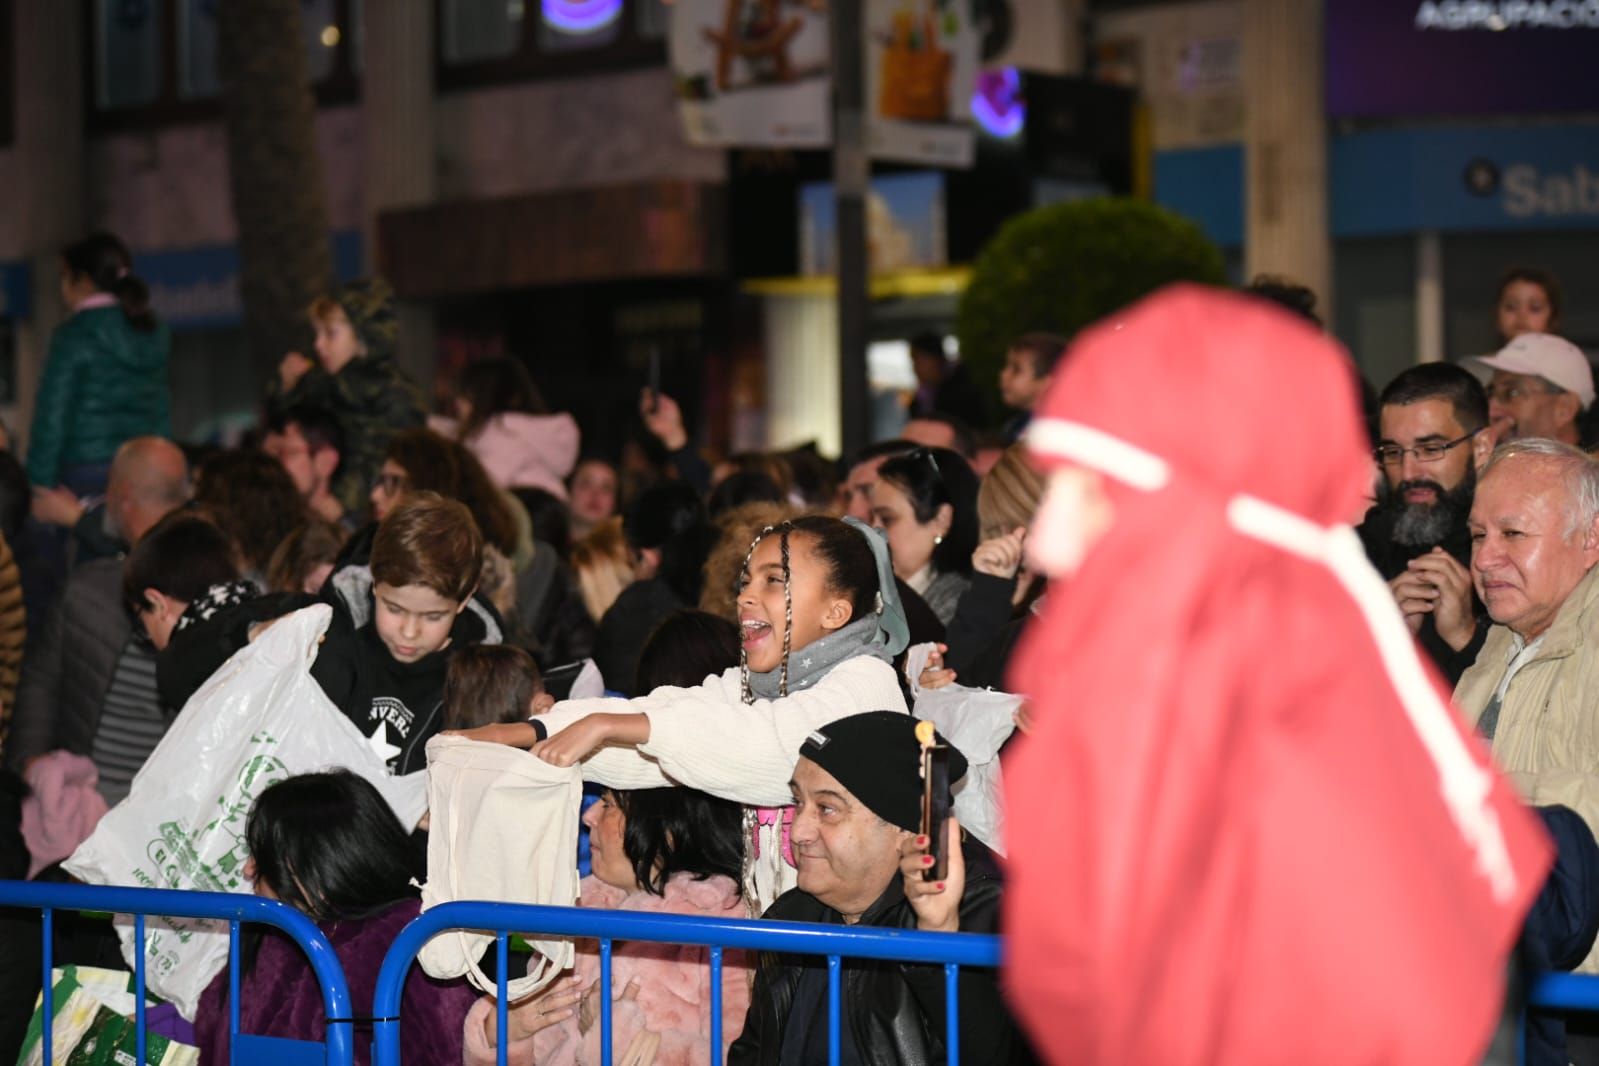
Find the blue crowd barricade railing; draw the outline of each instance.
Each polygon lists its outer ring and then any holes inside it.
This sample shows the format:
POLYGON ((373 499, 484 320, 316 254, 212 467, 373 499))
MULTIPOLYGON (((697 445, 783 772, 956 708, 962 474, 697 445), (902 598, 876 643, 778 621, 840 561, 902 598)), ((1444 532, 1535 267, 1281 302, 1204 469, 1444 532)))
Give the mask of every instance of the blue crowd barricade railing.
POLYGON ((58 911, 82 911, 132 915, 134 920, 137 1064, 146 1063, 146 982, 144 968, 145 920, 147 916, 188 918, 226 921, 229 925, 229 1043, 232 1065, 325 1061, 330 1066, 348 1066, 352 1061, 352 1008, 346 978, 332 946, 314 922, 290 906, 251 895, 54 883, 0 881, 0 907, 35 909, 42 912, 42 1049, 44 1066, 52 1065, 54 1008, 52 990, 54 914, 58 911), (239 1033, 239 930, 242 922, 273 926, 290 936, 302 948, 320 984, 327 1027, 324 1042, 291 1041, 239 1033))
MULTIPOLYGON (((1527 992, 1527 1006, 1529 1010, 1559 1014, 1582 1013, 1599 1013, 1599 976, 1564 972, 1540 973, 1533 979, 1527 992)), ((1526 1020, 1523 1016, 1518 1049, 1518 1062, 1526 1063, 1526 1020)))
POLYGON ((865 929, 779 921, 718 919, 624 911, 461 901, 443 904, 421 914, 402 931, 387 953, 379 973, 374 1000, 374 1066, 401 1066, 400 1016, 404 982, 418 952, 435 935, 457 929, 488 931, 496 936, 496 1045, 498 1066, 506 1066, 506 974, 510 934, 587 938, 599 941, 600 1061, 612 1062, 611 995, 612 944, 618 940, 704 946, 709 952, 711 1002, 709 1011, 711 1066, 722 1066, 722 961, 724 949, 820 956, 827 958, 828 986, 829 1062, 840 1061, 840 980, 845 957, 943 966, 945 972, 948 1066, 959 1066, 958 978, 960 967, 997 968, 1000 958, 999 936, 883 928, 865 929))
POLYGON ((1533 1008, 1555 1011, 1582 1012, 1599 1012, 1599 976, 1573 973, 1544 973, 1537 976, 1529 989, 1528 1004, 1533 1008))

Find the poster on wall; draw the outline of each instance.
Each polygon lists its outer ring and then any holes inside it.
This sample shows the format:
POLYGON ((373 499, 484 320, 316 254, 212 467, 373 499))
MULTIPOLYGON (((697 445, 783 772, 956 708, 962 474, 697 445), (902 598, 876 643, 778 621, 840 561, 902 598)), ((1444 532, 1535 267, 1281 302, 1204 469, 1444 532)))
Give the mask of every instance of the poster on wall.
MULTIPOLYGON (((872 274, 946 267, 948 263, 944 177, 935 171, 873 176, 866 202, 868 259, 872 274)), ((837 227, 833 186, 829 181, 805 184, 799 191, 801 274, 811 276, 832 274, 836 268, 837 227)))
POLYGON ((826 0, 675 0, 671 19, 670 54, 679 108, 688 142, 701 146, 786 147, 824 147, 831 142, 831 87, 826 0))
POLYGON ((971 0, 869 0, 866 5, 867 39, 866 102, 870 117, 868 132, 870 155, 880 159, 958 167, 971 166, 975 151, 975 131, 972 124, 971 105, 980 63, 981 33, 973 17, 971 0))

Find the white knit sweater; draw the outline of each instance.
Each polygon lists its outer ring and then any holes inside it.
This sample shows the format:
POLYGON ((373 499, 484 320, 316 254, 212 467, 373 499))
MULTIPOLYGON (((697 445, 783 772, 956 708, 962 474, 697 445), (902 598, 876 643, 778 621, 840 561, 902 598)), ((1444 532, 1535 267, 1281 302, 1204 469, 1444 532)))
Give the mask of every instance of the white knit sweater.
POLYGON ((583 763, 583 778, 615 789, 641 789, 681 784, 749 806, 781 807, 792 802, 788 784, 802 744, 810 732, 843 717, 878 709, 909 713, 891 664, 863 654, 840 663, 808 689, 781 698, 742 703, 740 671, 735 667, 692 688, 663 687, 631 700, 604 698, 561 701, 540 718, 551 735, 585 715, 596 713, 643 713, 650 721, 650 741, 638 747, 603 747, 583 763))

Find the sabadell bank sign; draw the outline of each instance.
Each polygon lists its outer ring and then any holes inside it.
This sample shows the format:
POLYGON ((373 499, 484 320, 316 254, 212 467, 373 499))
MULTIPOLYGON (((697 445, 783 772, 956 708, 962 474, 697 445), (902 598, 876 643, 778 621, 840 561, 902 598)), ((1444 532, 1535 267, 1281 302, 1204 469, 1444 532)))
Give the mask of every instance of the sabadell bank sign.
POLYGON ((1513 164, 1504 169, 1501 185, 1500 202, 1505 215, 1516 219, 1530 219, 1540 217, 1569 219, 1579 215, 1599 218, 1599 172, 1579 162, 1566 172, 1547 173, 1530 164, 1513 164))
POLYGON ((1331 148, 1332 225, 1339 236, 1376 235, 1424 230, 1463 231, 1599 228, 1599 122, 1518 126, 1498 125, 1371 130, 1333 137, 1331 148))
POLYGON ((1417 6, 1413 22, 1417 30, 1498 32, 1531 29, 1559 30, 1580 29, 1599 29, 1599 0, 1504 0, 1498 3, 1487 0, 1429 0, 1417 6))

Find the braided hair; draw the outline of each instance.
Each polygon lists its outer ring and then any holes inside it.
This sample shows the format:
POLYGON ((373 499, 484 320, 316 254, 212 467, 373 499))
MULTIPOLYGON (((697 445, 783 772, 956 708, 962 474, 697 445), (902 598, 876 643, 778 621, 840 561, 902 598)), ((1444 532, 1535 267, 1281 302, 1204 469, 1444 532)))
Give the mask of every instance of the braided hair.
MULTIPOLYGON (((776 534, 780 537, 780 551, 785 603, 785 628, 779 680, 779 696, 788 695, 790 653, 792 649, 793 608, 791 558, 791 538, 795 533, 808 537, 812 556, 825 567, 828 589, 850 600, 852 620, 865 618, 881 609, 881 592, 876 562, 868 539, 839 519, 823 515, 805 515, 764 527, 751 543, 740 572, 740 582, 748 579, 750 562, 757 547, 768 536, 776 534)), ((741 646, 740 661, 743 702, 753 703, 746 653, 741 646)))
MULTIPOLYGON (((776 532, 780 537, 780 551, 784 593, 785 625, 779 683, 779 697, 786 696, 791 648, 793 613, 790 556, 790 536, 794 529, 793 520, 786 520, 781 523, 764 527, 753 540, 747 553, 740 574, 740 582, 748 580, 750 562, 754 552, 765 537, 776 532)), ((741 698, 744 704, 753 704, 754 696, 750 683, 746 649, 741 640, 740 656, 741 698)))

